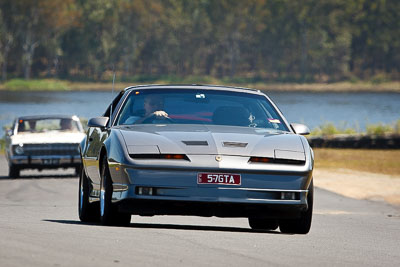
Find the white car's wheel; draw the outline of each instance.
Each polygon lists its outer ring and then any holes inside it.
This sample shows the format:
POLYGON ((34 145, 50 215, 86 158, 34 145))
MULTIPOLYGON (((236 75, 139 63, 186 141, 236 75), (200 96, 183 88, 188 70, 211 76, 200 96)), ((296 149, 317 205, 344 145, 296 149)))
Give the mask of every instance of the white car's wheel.
POLYGON ((20 170, 17 166, 13 165, 10 165, 9 168, 9 177, 12 178, 16 178, 20 177, 20 170))

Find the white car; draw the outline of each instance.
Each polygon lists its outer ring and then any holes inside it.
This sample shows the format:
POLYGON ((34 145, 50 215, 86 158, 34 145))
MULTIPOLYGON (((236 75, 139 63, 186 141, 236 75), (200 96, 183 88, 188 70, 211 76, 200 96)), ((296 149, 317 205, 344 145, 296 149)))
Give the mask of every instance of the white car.
POLYGON ((6 156, 9 167, 9 176, 15 178, 19 177, 21 169, 38 169, 75 168, 78 174, 81 164, 81 160, 79 150, 79 145, 85 136, 83 128, 77 116, 55 115, 45 115, 41 116, 24 116, 16 119, 11 129, 7 130, 6 135, 6 156))

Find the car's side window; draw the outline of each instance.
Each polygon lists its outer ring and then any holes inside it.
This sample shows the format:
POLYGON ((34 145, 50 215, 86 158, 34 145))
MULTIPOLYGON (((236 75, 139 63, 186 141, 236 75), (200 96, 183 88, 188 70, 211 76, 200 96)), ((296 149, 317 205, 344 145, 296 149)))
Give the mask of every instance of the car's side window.
POLYGON ((122 90, 114 99, 112 102, 107 108, 103 115, 105 117, 109 117, 110 119, 110 112, 112 112, 115 117, 115 111, 118 107, 118 104, 122 97, 124 93, 122 90))
POLYGON ((125 102, 119 114, 118 115, 116 125, 120 125, 133 124, 139 117, 135 112, 135 106, 137 106, 137 103, 140 102, 140 97, 134 97, 131 95, 125 102))

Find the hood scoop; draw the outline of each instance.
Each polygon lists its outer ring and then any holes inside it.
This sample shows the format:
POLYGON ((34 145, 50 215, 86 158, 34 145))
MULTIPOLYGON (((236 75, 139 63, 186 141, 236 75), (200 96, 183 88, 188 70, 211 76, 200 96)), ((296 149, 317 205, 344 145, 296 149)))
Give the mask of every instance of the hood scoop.
POLYGON ((183 141, 181 142, 188 146, 208 146, 208 142, 206 141, 183 141))
POLYGON ((245 148, 248 144, 249 143, 235 142, 223 142, 223 146, 226 147, 232 147, 245 148))

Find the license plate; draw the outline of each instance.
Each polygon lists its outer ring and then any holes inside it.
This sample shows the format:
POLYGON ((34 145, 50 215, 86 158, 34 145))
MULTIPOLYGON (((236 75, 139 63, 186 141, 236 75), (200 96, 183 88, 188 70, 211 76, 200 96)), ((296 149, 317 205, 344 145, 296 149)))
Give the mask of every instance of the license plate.
POLYGON ((59 159, 43 159, 43 164, 46 165, 58 165, 59 163, 59 159))
POLYGON ((240 174, 222 173, 198 173, 197 178, 197 183, 200 184, 216 184, 235 185, 240 185, 241 183, 241 176, 240 174))

